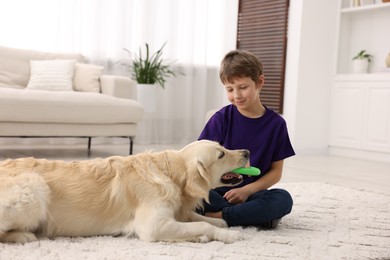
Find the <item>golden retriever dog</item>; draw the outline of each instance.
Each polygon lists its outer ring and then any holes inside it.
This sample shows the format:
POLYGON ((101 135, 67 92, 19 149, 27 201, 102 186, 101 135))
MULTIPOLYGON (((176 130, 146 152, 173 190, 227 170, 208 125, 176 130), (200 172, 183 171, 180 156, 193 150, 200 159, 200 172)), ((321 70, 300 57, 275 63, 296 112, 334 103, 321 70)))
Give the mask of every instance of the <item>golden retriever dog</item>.
POLYGON ((228 229, 225 220, 210 218, 195 213, 195 209, 200 206, 203 199, 208 201, 209 190, 219 186, 235 185, 242 181, 242 176, 229 172, 236 168, 245 166, 249 157, 248 150, 227 150, 215 142, 203 140, 191 143, 180 150, 168 150, 160 152, 146 152, 125 157, 115 156, 106 158, 71 162, 30 158, 10 159, 0 162, 0 242, 8 242, 23 243, 36 240, 40 237, 47 237, 51 238, 61 236, 74 237, 78 236, 117 235, 135 236, 144 241, 183 241, 204 242, 215 240, 230 243, 240 239, 240 231, 228 229))

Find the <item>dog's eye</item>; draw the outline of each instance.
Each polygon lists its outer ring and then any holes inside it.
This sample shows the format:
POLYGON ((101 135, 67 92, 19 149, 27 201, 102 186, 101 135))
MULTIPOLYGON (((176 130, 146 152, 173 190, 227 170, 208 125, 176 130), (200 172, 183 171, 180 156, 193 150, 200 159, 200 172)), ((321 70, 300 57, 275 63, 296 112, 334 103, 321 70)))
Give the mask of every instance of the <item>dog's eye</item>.
POLYGON ((218 158, 219 159, 223 158, 225 156, 225 152, 221 151, 221 152, 218 158))

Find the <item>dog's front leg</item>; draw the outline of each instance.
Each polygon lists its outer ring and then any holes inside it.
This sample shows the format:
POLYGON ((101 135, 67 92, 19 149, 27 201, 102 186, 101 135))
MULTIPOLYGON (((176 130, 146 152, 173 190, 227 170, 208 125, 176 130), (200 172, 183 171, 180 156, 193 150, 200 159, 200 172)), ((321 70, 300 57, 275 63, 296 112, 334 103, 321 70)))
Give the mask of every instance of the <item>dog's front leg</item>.
POLYGON ((166 219, 164 223, 159 229, 157 233, 157 240, 170 241, 179 241, 202 242, 207 242, 215 240, 217 241, 221 241, 225 243, 232 243, 242 238, 240 231, 231 230, 224 228, 220 228, 213 225, 209 223, 203 221, 197 222, 179 222, 174 219, 166 219))
POLYGON ((134 231, 141 240, 150 241, 158 241, 181 242, 187 241, 194 242, 206 242, 214 240, 221 241, 225 243, 231 243, 241 239, 241 233, 238 231, 220 228, 203 221, 197 222, 180 222, 175 219, 174 218, 173 210, 171 210, 167 207, 161 208, 161 204, 160 207, 146 207, 146 206, 138 208, 134 220, 134 231))
POLYGON ((227 223, 222 219, 214 218, 209 217, 198 214, 194 212, 191 212, 189 217, 190 221, 196 222, 197 221, 203 221, 211 224, 215 226, 223 228, 228 227, 227 223))

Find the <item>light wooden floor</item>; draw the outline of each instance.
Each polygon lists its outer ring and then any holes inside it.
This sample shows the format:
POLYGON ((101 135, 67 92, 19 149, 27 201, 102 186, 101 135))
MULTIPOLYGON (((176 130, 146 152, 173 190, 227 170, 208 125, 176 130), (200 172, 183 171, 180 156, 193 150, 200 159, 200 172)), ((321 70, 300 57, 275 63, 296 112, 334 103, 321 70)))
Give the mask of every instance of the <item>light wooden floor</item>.
MULTIPOLYGON (((390 164, 386 163, 341 157, 321 155, 297 155, 285 160, 283 177, 281 182, 319 182, 348 187, 372 191, 380 193, 390 194, 390 164)), ((92 148, 89 154, 87 150, 87 142, 83 143, 79 141, 75 144, 63 144, 59 141, 54 144, 47 143, 39 144, 26 144, 26 141, 15 140, 15 142, 6 144, 0 144, 0 159, 26 157, 32 156, 38 158, 69 160, 80 160, 101 157, 107 157, 113 155, 120 155, 124 156, 128 155, 129 147, 126 141, 119 141, 113 144, 96 144, 92 143, 92 148)), ((135 144, 134 149, 134 153, 138 153, 147 150, 161 151, 167 149, 180 149, 185 145, 145 145, 135 144)))

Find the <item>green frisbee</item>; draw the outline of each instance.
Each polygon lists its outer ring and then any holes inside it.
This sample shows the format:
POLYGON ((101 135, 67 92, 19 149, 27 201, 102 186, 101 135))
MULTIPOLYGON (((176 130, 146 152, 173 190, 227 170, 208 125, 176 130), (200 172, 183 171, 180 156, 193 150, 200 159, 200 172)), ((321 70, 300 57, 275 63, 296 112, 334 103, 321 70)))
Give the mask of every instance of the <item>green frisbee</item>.
POLYGON ((234 169, 232 172, 243 175, 257 176, 260 175, 261 170, 255 167, 242 167, 240 168, 234 169))

